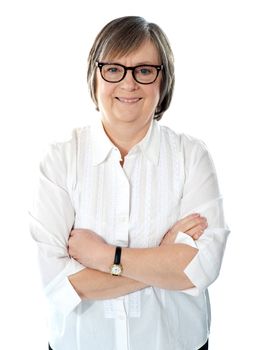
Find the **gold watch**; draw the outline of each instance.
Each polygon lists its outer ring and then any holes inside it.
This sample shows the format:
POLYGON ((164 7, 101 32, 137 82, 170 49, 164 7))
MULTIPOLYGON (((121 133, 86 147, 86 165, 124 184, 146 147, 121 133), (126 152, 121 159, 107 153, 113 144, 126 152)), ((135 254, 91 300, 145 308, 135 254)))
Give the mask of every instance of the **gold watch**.
POLYGON ((121 264, 121 256, 122 248, 118 246, 116 248, 114 260, 113 266, 112 264, 110 268, 110 273, 114 276, 120 276, 122 274, 123 268, 121 264))

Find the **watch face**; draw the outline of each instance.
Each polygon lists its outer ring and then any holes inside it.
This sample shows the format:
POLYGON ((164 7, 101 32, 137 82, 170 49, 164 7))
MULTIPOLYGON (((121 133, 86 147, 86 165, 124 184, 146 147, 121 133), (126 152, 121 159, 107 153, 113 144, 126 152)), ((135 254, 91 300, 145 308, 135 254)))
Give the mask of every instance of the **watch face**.
POLYGON ((112 264, 111 273, 114 275, 120 275, 122 271, 122 269, 121 265, 118 265, 114 264, 113 266, 112 264))

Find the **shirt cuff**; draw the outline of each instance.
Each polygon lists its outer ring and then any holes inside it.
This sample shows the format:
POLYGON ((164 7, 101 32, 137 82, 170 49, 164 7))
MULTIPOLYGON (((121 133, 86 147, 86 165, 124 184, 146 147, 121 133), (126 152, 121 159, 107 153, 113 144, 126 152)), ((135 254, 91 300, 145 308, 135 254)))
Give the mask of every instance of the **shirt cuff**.
MULTIPOLYGON (((197 249, 199 249, 198 248, 195 242, 192 238, 192 237, 187 234, 180 231, 178 233, 174 242, 176 244, 185 244, 197 249)), ((199 295, 200 291, 198 287, 196 286, 188 289, 182 290, 179 291, 193 296, 195 296, 199 295)), ((193 277, 196 273, 196 271, 192 271, 195 269, 188 269, 188 268, 190 265, 189 263, 188 265, 185 269, 184 272, 194 285, 193 277)), ((193 261, 196 258, 199 253, 197 253, 195 257, 191 260, 193 261)), ((194 266, 196 266, 196 264, 191 265, 194 266)))
POLYGON ((46 287, 44 291, 48 301, 49 306, 54 310, 65 317, 82 301, 80 297, 73 287, 68 278, 71 275, 80 271, 85 268, 85 267, 75 260, 71 259, 63 271, 52 280, 46 287))

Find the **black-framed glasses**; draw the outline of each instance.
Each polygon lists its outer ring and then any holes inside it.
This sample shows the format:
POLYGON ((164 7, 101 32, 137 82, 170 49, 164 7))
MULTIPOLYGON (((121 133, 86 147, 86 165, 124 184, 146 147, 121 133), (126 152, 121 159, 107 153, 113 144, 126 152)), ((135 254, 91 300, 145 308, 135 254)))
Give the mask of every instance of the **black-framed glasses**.
POLYGON ((154 83, 158 76, 160 71, 163 69, 163 65, 150 65, 148 64, 144 65, 140 65, 132 67, 127 67, 123 65, 115 63, 109 63, 95 62, 100 70, 101 75, 104 80, 111 83, 118 83, 124 79, 128 70, 132 70, 132 75, 135 81, 141 84, 149 84, 154 83))

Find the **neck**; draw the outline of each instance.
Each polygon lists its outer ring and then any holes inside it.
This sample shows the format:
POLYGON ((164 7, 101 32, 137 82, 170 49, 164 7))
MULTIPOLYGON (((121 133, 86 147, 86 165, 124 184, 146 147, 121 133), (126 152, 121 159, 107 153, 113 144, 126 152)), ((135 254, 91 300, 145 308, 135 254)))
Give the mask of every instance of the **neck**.
POLYGON ((123 124, 125 123, 114 125, 114 126, 109 123, 104 119, 101 119, 106 133, 112 142, 119 150, 123 159, 127 155, 131 148, 142 140, 146 135, 151 123, 151 120, 147 121, 144 125, 139 126, 135 126, 128 124, 123 124))

